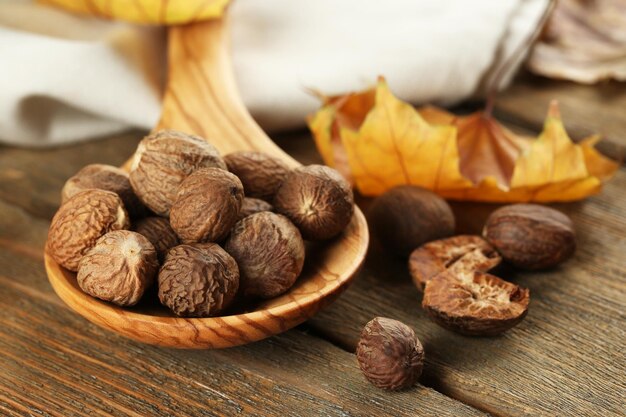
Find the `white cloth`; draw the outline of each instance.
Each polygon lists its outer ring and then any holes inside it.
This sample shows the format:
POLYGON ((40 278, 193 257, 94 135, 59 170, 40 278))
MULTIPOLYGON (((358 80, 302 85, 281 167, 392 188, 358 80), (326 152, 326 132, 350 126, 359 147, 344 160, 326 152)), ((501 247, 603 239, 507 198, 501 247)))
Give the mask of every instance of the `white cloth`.
MULTIPOLYGON (((318 108, 319 102, 306 91, 311 88, 327 93, 338 93, 372 86, 378 75, 384 75, 393 91, 406 100, 416 103, 434 102, 449 104, 477 94, 498 64, 507 59, 535 28, 547 4, 547 0, 441 0, 388 0, 384 2, 361 0, 236 0, 231 6, 232 48, 235 73, 245 104, 264 128, 272 131, 303 126, 305 115, 318 108)), ((24 0, 0 0, 0 141, 19 145, 44 146, 87 139, 132 127, 151 128, 159 118, 165 66, 164 30, 76 15, 24 0)))

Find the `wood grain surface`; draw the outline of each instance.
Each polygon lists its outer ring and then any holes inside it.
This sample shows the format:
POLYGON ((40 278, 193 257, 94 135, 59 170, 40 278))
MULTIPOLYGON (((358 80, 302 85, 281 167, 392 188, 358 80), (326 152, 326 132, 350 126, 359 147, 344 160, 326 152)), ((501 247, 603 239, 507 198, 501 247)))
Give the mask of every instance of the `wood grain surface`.
MULTIPOLYGON (((602 194, 581 202, 556 206, 574 217, 580 246, 574 258, 555 270, 535 273, 502 271, 500 275, 531 289, 530 313, 523 323, 498 338, 464 338, 430 323, 420 308, 420 294, 414 289, 403 261, 391 257, 374 241, 364 270, 337 302, 305 324, 282 335, 239 348, 216 351, 184 351, 154 347, 124 339, 94 325, 67 309, 48 285, 41 256, 50 218, 58 206, 60 189, 64 181, 87 162, 121 164, 133 149, 144 132, 134 132, 89 143, 43 151, 0 147, 0 306, 0 415, 113 415, 117 416, 290 415, 412 415, 479 415, 481 411, 500 416, 624 416, 626 361, 624 356, 626 297, 626 173, 623 167, 602 194), (352 354, 361 327, 374 316, 387 316, 402 320, 415 329, 426 350, 426 367, 419 386, 404 393, 389 393, 372 388, 361 376, 352 354)), ((545 83, 545 88, 554 88, 550 82, 524 76, 511 90, 511 120, 536 133, 544 113, 530 114, 526 107, 546 104, 535 97, 534 82, 545 83)), ((453 203, 460 231, 477 232, 494 205, 453 203)), ((307 133, 279 136, 278 144, 303 163, 320 161, 307 133)), ((594 86, 572 92, 590 97, 583 106, 572 106, 564 118, 567 127, 584 112, 605 106, 604 92, 594 97, 594 86)), ((619 129, 626 129, 625 116, 614 115, 610 121, 619 129)), ((365 210, 370 201, 363 199, 359 203, 365 210)))

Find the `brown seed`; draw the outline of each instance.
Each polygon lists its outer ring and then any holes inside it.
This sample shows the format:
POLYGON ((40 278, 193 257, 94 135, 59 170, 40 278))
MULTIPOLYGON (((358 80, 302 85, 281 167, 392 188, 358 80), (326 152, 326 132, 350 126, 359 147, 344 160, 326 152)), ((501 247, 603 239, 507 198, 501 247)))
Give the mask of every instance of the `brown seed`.
POLYGON ((226 251, 232 255, 239 265, 241 280, 240 284, 242 294, 249 297, 271 298, 286 292, 295 282, 302 270, 305 257, 305 248, 303 240, 297 228, 284 216, 269 212, 261 212, 249 216, 238 222, 232 230, 225 246, 226 251))
POLYGON ((158 215, 167 217, 175 199, 178 188, 186 177, 198 168, 213 167, 227 169, 225 164, 216 148, 203 139, 199 137, 172 130, 164 130, 149 135, 141 141, 134 156, 129 177, 132 186, 135 192, 145 205, 158 215))
POLYGON ((456 270, 486 272, 501 264, 501 257, 489 243, 479 236, 465 235, 460 235, 427 243, 414 250, 409 257, 409 270, 412 278, 417 288, 422 291, 429 280, 445 270, 458 271, 456 270))
POLYGON ((146 208, 139 199, 132 188, 127 173, 121 169, 113 166, 101 164, 91 164, 84 167, 73 176, 67 180, 62 190, 62 201, 63 203, 71 197, 81 191, 88 189, 99 189, 113 192, 119 195, 131 218, 135 219, 143 217, 147 212, 146 208))
POLYGON ((431 279, 426 283, 422 305, 432 320, 443 327, 465 335, 474 336, 492 336, 505 331, 520 323, 527 313, 529 301, 529 291, 516 285, 484 272, 474 271, 463 272, 457 271, 453 272, 448 270, 431 279))
POLYGON ((159 266, 156 252, 152 244, 143 236, 135 232, 123 230, 108 232, 98 240, 96 244, 80 261, 77 277, 77 282, 83 291, 92 296, 122 306, 133 306, 140 300, 144 293, 153 283, 159 266))
POLYGON ((71 271, 77 271, 80 260, 86 252, 94 246, 99 238, 110 231, 130 228, 130 224, 127 213, 119 196, 113 192, 95 189, 89 189, 80 192, 68 199, 59 209, 52 220, 47 239, 46 250, 53 259, 62 266, 71 271))
POLYGON ((403 323, 392 319, 378 317, 367 323, 361 334, 357 347, 356 354, 359 366, 366 378, 374 385, 380 388, 391 390, 397 390, 411 387, 416 383, 422 372, 424 360, 424 350, 412 329, 403 323))
POLYGON ((352 191, 349 185, 337 171, 329 167, 318 165, 309 166, 296 168, 287 175, 277 192, 274 201, 276 211, 288 217, 298 228, 305 239, 312 240, 323 240, 332 238, 342 232, 351 220, 354 209, 354 201, 352 191))
POLYGON ((223 158, 230 172, 234 173, 242 182, 246 196, 260 199, 268 201, 272 200, 278 188, 289 171, 289 167, 280 159, 260 152, 245 151, 228 154, 223 158))
POLYGON ((246 217, 259 212, 268 211, 273 211, 273 206, 269 203, 263 200, 258 199, 254 198, 250 198, 246 197, 243 201, 241 209, 239 213, 238 220, 240 220, 246 217))
POLYGON ((374 201, 369 211, 369 219, 374 233, 385 248, 401 256, 407 256, 416 248, 427 242, 451 236, 454 232, 455 226, 455 220, 451 209, 446 201, 431 191, 416 186, 402 185, 394 188, 384 193, 374 201))
POLYGON ((236 176, 227 171, 215 168, 204 168, 196 171, 185 179, 179 189, 170 213, 170 224, 182 241, 186 243, 195 242, 218 242, 225 238, 238 218, 244 196, 242 184, 236 176))
POLYGON ((180 243, 177 235, 171 227, 167 218, 153 216, 142 219, 135 225, 134 230, 148 239, 153 245, 157 253, 160 262, 163 262, 168 250, 180 243))
POLYGON ((516 204, 502 207, 491 214, 488 219, 483 230, 483 235, 499 252, 505 260, 517 267, 530 270, 543 269, 553 267, 567 259, 575 252, 576 244, 574 228, 570 219, 564 214, 552 208, 534 204, 516 204))
POLYGON ((239 274, 237 265, 234 259, 217 244, 209 243, 196 243, 176 246, 169 251, 158 275, 159 297, 161 303, 170 309, 174 314, 184 317, 204 317, 215 316, 230 305, 235 297, 239 284, 239 274))

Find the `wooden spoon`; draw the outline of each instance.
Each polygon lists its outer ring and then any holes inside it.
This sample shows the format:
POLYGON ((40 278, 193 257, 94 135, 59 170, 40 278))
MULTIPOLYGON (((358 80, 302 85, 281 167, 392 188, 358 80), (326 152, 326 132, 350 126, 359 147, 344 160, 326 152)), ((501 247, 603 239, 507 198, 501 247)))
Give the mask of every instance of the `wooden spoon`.
MULTIPOLYGON (((165 308, 147 305, 126 309, 95 299, 82 292, 78 286, 75 274, 62 268, 46 254, 45 263, 49 279, 55 291, 68 306, 95 324, 141 342, 176 348, 224 348, 253 342, 285 331, 303 322, 337 297, 349 284, 365 258, 369 238, 367 224, 361 211, 357 207, 351 222, 345 231, 335 239, 308 247, 304 271, 294 287, 286 294, 258 305, 254 310, 245 313, 211 318, 174 318, 165 308)), ((232 71, 227 44, 227 20, 216 20, 169 28, 169 79, 164 99, 162 117, 156 129, 173 128, 205 137, 224 154, 241 150, 257 150, 280 157, 292 166, 298 166, 297 162, 286 154, 269 139, 250 116, 239 97, 232 71)))

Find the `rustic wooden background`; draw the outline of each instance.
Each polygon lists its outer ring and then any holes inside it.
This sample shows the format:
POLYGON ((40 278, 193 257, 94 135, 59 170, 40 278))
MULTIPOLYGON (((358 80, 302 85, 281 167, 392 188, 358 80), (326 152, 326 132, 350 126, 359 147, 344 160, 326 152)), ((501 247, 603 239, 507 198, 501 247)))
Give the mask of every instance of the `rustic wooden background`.
MULTIPOLYGON (((402 415, 463 416, 487 414, 502 416, 600 416, 625 415, 626 381, 625 335, 626 277, 626 169, 622 168, 601 194, 582 202, 557 205, 574 219, 580 246, 574 258, 556 270, 533 273, 509 273, 508 278, 530 288, 532 297, 529 315, 518 327, 497 338, 466 338, 442 329, 427 320, 420 308, 420 295, 411 283, 403 261, 385 255, 374 240, 364 270, 339 300, 302 326, 276 337, 244 347, 218 351, 182 351, 158 348, 130 341, 94 326, 65 307, 50 288, 43 266, 42 252, 50 219, 59 205, 59 193, 64 181, 86 163, 122 164, 133 151, 144 132, 134 131, 91 142, 52 150, 35 150, 0 147, 0 409, 0 415, 201 416, 248 414, 286 416, 320 415, 339 416, 398 416, 402 415), (414 328, 425 347, 427 359, 420 385, 406 392, 390 393, 373 388, 360 374, 353 353, 361 327, 375 315, 400 319, 414 328)), ((535 134, 541 127, 549 99, 559 98, 565 123, 573 138, 578 139, 592 132, 602 132, 606 138, 600 149, 622 161, 626 151, 626 84, 609 83, 588 87, 523 75, 498 100, 496 114, 512 128, 535 134)), ((453 203, 461 232, 478 232, 485 218, 497 206, 486 204, 453 203)), ((320 161, 307 132, 278 136, 277 143, 303 163, 320 161)), ((369 201, 362 199, 359 204, 366 210, 369 201)))

